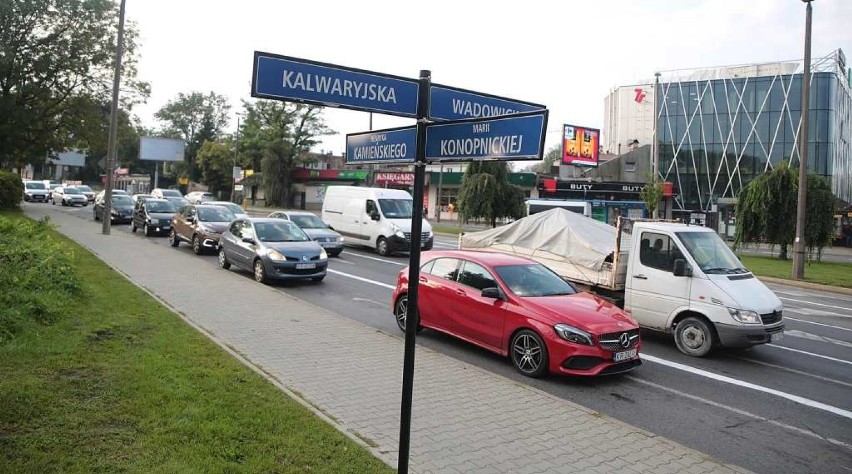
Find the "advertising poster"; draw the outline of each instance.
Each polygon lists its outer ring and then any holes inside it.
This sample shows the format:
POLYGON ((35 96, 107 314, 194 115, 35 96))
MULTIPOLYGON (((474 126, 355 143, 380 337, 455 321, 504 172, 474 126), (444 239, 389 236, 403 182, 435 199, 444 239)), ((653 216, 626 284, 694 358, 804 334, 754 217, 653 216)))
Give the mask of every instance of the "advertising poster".
POLYGON ((562 157, 562 163, 577 166, 597 166, 599 158, 600 133, 598 129, 585 127, 581 127, 565 124, 563 128, 562 157))

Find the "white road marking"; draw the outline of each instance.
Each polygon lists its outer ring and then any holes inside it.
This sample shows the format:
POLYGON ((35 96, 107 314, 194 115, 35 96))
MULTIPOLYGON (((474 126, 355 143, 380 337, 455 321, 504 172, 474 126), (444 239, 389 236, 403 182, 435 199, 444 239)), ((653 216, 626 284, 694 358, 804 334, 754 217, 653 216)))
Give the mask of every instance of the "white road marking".
POLYGON ((439 247, 449 249, 457 249, 459 245, 455 245, 438 242, 434 242, 433 246, 435 247, 439 247))
MULTIPOLYGON (((825 307, 836 309, 840 309, 850 311, 852 311, 852 308, 848 308, 840 306, 813 302, 802 300, 790 298, 782 297, 778 298, 782 300, 792 301, 800 303, 825 307)), ((846 317, 852 317, 852 316, 843 316, 846 317)))
POLYGON ((820 292, 820 293, 796 291, 780 289, 776 287, 771 288, 775 293, 787 295, 797 297, 804 297, 817 296, 823 299, 834 299, 846 302, 852 302, 852 298, 848 296, 843 295, 820 292))
POLYGON ((848 361, 832 357, 800 350, 778 345, 772 344, 766 344, 766 346, 789 351, 808 355, 829 360, 846 364, 852 365, 852 361, 848 361))
POLYGON ((820 402, 759 385, 725 376, 717 374, 712 372, 659 358, 648 354, 642 354, 643 359, 676 369, 722 382, 770 394, 813 408, 835 414, 843 417, 852 420, 852 411, 846 410, 820 402))
POLYGON ((367 302, 375 304, 382 307, 387 307, 387 303, 383 303, 379 302, 366 298, 359 298, 355 297, 357 298, 353 298, 353 301, 363 302, 367 302))
POLYGON ((823 316, 845 318, 850 318, 851 316, 822 309, 816 309, 797 307, 792 307, 788 306, 783 309, 787 312, 791 312, 795 314, 814 316, 823 316))
POLYGON ((350 274, 330 269, 327 269, 327 272, 339 275, 357 280, 375 285, 393 290, 395 289, 395 285, 390 285, 373 280, 350 274))
POLYGON ((837 329, 845 331, 849 331, 852 332, 852 329, 821 323, 794 318, 789 317, 785 315, 784 319, 789 320, 815 325, 832 328, 833 329, 837 329))
POLYGON ((735 357, 737 359, 781 370, 818 379, 827 382, 838 384, 852 388, 852 383, 849 383, 821 376, 807 372, 785 367, 778 365, 744 357, 735 357))
POLYGON ((700 397, 663 386, 649 381, 643 380, 631 375, 626 375, 625 377, 635 382, 690 399, 715 407, 727 410, 740 415, 760 421, 813 438, 826 441, 832 444, 843 447, 847 449, 852 449, 852 445, 832 438, 824 437, 812 431, 800 428, 773 420, 733 407, 700 397))
POLYGON ((354 256, 358 257, 377 261, 385 263, 394 264, 394 265, 403 266, 403 267, 408 265, 408 263, 402 263, 390 260, 374 257, 357 253, 350 252, 346 254, 349 256, 354 256))
POLYGON ((845 347, 849 347, 852 348, 852 343, 831 338, 801 331, 797 330, 785 330, 784 333, 785 337, 788 336, 796 337, 811 340, 833 344, 845 347))
POLYGON ((340 258, 329 258, 329 262, 333 262, 346 264, 351 265, 357 265, 353 262, 350 262, 344 259, 340 258))

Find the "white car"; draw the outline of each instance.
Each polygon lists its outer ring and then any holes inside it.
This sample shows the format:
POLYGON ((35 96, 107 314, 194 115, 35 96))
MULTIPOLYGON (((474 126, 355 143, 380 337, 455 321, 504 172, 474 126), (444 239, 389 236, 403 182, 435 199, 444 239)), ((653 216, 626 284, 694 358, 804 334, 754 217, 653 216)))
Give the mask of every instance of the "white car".
POLYGON ((46 203, 49 197, 49 193, 45 185, 42 181, 24 181, 24 200, 28 202, 41 202, 46 203))
POLYGON ((64 206, 73 206, 78 204, 84 207, 88 205, 88 200, 84 194, 75 187, 71 187, 59 186, 54 189, 51 195, 51 204, 55 205, 57 202, 64 206))
POLYGON ((169 197, 182 197, 180 191, 173 189, 159 188, 155 188, 150 193, 153 197, 161 199, 165 199, 169 197))
POLYGON ((215 200, 214 196, 209 192, 201 191, 195 191, 187 194, 185 197, 191 204, 197 204, 206 203, 215 200))

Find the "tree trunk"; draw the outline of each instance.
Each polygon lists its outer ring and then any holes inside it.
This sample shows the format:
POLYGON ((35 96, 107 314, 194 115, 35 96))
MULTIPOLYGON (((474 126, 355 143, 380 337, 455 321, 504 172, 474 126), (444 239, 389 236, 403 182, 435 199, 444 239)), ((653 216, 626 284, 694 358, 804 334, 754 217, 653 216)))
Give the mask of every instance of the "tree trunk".
POLYGON ((787 244, 781 244, 780 247, 779 255, 779 259, 784 260, 788 260, 787 244))

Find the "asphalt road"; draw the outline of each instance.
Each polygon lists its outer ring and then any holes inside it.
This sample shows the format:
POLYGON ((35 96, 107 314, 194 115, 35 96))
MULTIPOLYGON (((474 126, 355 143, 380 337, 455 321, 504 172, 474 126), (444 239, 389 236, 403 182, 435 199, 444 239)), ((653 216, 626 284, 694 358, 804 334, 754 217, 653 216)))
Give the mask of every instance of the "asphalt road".
MULTIPOLYGON (((761 473, 801 472, 830 473, 852 472, 852 297, 780 285, 769 285, 785 304, 786 333, 782 341, 745 350, 718 351, 708 358, 698 359, 680 354, 668 336, 643 332, 643 366, 629 374, 595 379, 552 377, 536 381, 519 375, 505 359, 432 331, 418 333, 418 344, 588 407, 625 422, 666 437, 716 458, 761 473)), ((365 249, 347 248, 340 257, 331 260, 328 277, 321 283, 278 283, 275 288, 401 338, 392 315, 390 299, 397 273, 407 265, 407 256, 381 257, 365 249)), ((24 204, 79 215, 81 225, 93 225, 91 206, 84 208, 67 208, 38 204, 24 204)), ((437 236, 435 249, 455 248, 455 237, 437 236)), ((165 238, 146 238, 139 233, 139 245, 168 245, 165 238)), ((231 270, 235 278, 253 278, 248 272, 231 270)), ((207 258, 211 271, 220 271, 212 254, 207 258)), ((113 232, 130 232, 128 226, 113 226, 113 232)), ((191 249, 184 244, 174 251, 190 253, 191 249)))

